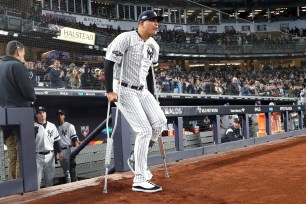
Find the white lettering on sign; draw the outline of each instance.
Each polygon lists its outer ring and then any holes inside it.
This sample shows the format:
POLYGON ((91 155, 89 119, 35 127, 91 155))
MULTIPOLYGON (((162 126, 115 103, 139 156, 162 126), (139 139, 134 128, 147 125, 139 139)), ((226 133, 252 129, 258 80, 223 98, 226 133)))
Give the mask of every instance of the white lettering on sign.
POLYGON ((255 106, 254 111, 259 112, 261 111, 261 108, 260 107, 256 107, 255 106))
POLYGON ((246 110, 243 108, 239 109, 230 109, 230 112, 244 112, 246 110))
POLYGON ((218 109, 216 108, 202 108, 198 109, 199 111, 199 113, 218 113, 218 109))
POLYGON ((182 108, 174 107, 176 108, 168 107, 166 108, 162 108, 162 109, 166 115, 173 114, 182 114, 183 110, 182 112, 182 108))
POLYGON ((289 111, 294 109, 291 107, 280 107, 281 112, 282 110, 285 111, 289 111))
POLYGON ((71 28, 67 27, 61 27, 59 28, 61 32, 60 36, 56 37, 56 39, 72 42, 84 44, 89 45, 94 45, 95 43, 95 33, 81 30, 71 28))

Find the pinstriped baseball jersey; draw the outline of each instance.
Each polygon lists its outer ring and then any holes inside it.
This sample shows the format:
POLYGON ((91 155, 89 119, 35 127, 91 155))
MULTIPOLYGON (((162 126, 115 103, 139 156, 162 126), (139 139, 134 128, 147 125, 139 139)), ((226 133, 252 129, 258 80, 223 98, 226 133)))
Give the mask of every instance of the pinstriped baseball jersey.
POLYGON ((123 70, 122 81, 130 84, 135 86, 146 85, 146 76, 148 75, 148 71, 152 63, 157 66, 159 51, 159 46, 151 36, 147 41, 141 39, 136 31, 131 31, 120 34, 116 37, 108 47, 106 54, 106 59, 115 62, 114 69, 114 79, 119 80, 120 76, 120 71, 121 63, 123 63, 123 70))
POLYGON ((35 127, 38 127, 38 132, 36 135, 36 140, 35 138, 36 146, 36 152, 41 152, 50 151, 54 150, 53 146, 55 141, 58 141, 60 138, 58 131, 55 125, 54 124, 47 121, 46 127, 36 122, 34 124, 35 127))
POLYGON ((74 125, 71 124, 67 122, 64 122, 63 124, 58 127, 58 131, 61 138, 60 143, 62 148, 63 147, 70 146, 72 142, 71 141, 75 138, 77 138, 76 131, 74 125))

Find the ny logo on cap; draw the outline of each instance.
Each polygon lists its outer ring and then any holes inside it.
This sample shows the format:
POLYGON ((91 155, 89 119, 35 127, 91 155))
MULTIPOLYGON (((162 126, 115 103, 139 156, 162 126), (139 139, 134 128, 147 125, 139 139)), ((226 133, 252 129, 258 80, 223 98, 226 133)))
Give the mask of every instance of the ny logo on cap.
POLYGON ((146 19, 148 17, 146 16, 142 16, 142 19, 146 19))

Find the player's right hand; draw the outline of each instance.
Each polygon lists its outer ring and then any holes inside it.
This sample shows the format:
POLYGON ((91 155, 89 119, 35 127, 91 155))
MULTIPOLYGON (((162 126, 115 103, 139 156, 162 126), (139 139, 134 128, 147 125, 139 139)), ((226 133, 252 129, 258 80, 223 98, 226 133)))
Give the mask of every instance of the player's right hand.
POLYGON ((113 102, 117 102, 118 100, 118 94, 114 92, 108 92, 110 93, 106 93, 108 94, 106 95, 108 99, 108 101, 113 102))

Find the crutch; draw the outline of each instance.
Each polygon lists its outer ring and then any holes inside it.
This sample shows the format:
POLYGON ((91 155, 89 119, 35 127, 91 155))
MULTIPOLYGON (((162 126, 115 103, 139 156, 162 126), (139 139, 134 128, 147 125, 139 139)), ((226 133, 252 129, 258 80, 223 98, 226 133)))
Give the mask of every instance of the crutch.
MULTIPOLYGON (((107 193, 107 182, 109 166, 110 166, 111 154, 113 146, 113 138, 115 130, 116 130, 118 117, 118 108, 117 106, 115 117, 114 128, 113 126, 111 137, 109 134, 109 128, 108 128, 110 109, 110 101, 108 101, 107 118, 106 124, 107 134, 107 142, 105 158, 105 179, 103 193, 107 193)), ((120 84, 121 84, 123 69, 122 71, 123 65, 123 59, 121 63, 120 77, 119 84, 120 84)), ((120 99, 119 96, 121 90, 121 86, 119 85, 118 92, 118 97, 117 101, 118 103, 120 99)))
MULTIPOLYGON (((169 178, 168 170, 167 168, 166 157, 166 153, 164 147, 163 140, 161 135, 158 136, 158 141, 160 153, 163 160, 165 172, 165 178, 169 178)), ((154 69, 153 65, 151 65, 152 77, 153 77, 154 89, 155 97, 157 101, 158 103, 159 101, 158 96, 156 92, 155 91, 156 82, 154 69)))
POLYGON ((107 193, 107 185, 108 171, 110 166, 111 156, 112 149, 113 145, 113 137, 116 126, 117 120, 117 115, 118 107, 116 111, 116 116, 114 128, 113 128, 111 136, 110 137, 108 124, 109 122, 109 118, 110 106, 110 102, 108 102, 107 119, 106 123, 107 137, 107 143, 105 157, 105 179, 103 193, 107 193))

